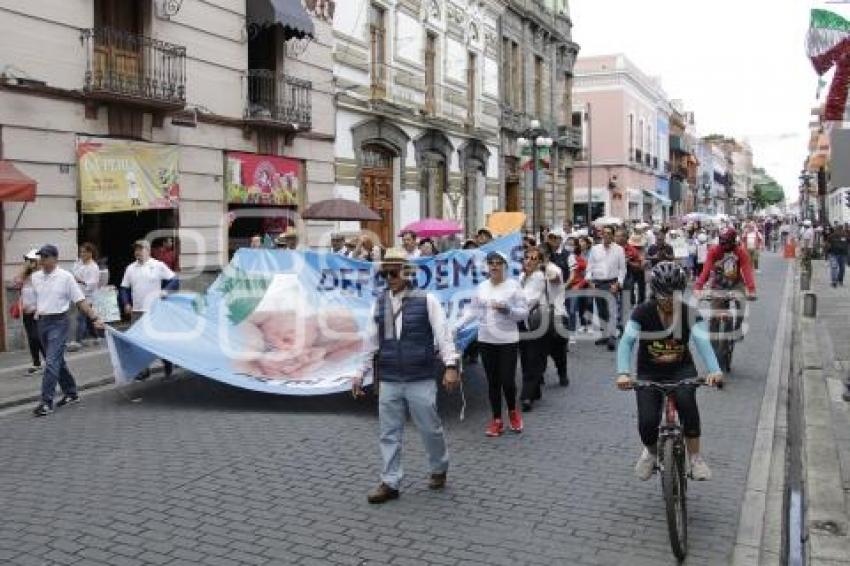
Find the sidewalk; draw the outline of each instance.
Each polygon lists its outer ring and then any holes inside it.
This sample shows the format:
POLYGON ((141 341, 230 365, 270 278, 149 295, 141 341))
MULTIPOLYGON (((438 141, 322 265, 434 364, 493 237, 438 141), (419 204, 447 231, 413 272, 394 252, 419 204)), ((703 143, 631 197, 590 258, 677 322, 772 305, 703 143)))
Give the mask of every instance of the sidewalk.
POLYGON ((850 493, 850 404, 842 400, 843 383, 850 370, 850 286, 831 288, 828 263, 817 259, 813 264, 811 291, 817 298, 817 319, 802 317, 802 300, 800 304, 799 326, 801 343, 797 362, 802 375, 803 411, 804 428, 802 434, 804 449, 803 457, 805 516, 809 563, 815 565, 850 565, 850 507, 848 500, 850 493))
MULTIPOLYGON (((36 403, 40 398, 42 372, 26 374, 31 362, 28 352, 22 351, 0 352, 0 409, 28 403, 36 403)), ((105 346, 83 348, 78 352, 66 354, 69 367, 77 382, 79 389, 83 390, 108 384, 113 381, 111 363, 105 346)))

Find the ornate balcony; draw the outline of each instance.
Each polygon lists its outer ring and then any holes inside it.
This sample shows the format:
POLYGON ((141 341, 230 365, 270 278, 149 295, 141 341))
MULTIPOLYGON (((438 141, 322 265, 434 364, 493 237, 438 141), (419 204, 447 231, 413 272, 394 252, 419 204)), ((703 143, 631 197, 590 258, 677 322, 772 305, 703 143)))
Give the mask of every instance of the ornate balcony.
POLYGON ((122 102, 145 107, 177 110, 186 106, 186 48, 147 37, 106 27, 83 30, 82 39, 87 56, 84 91, 90 98, 107 101, 122 102))
POLYGON ((522 112, 514 110, 512 107, 502 104, 501 126, 502 128, 513 132, 522 132, 526 127, 527 119, 526 115, 522 112))
POLYGON ((311 102, 312 82, 264 69, 248 70, 244 76, 246 83, 246 97, 244 116, 245 120, 264 127, 294 131, 310 130, 312 126, 312 106, 311 102))

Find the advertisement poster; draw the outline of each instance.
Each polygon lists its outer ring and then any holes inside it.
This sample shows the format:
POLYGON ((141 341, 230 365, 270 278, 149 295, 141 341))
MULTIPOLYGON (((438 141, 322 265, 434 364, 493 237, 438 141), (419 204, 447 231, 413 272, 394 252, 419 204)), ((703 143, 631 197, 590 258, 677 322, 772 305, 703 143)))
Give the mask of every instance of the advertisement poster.
MULTIPOLYGON (((157 358, 166 359, 192 372, 240 388, 282 395, 320 395, 348 391, 352 377, 362 372, 368 357, 367 342, 374 325, 371 313, 377 297, 386 289, 386 282, 378 272, 379 265, 324 252, 250 249, 242 248, 204 295, 178 293, 153 303, 150 310, 124 334, 108 327, 107 336, 116 382, 125 384, 157 358)), ((508 254, 510 274, 519 276, 523 249, 518 232, 475 250, 456 250, 413 261, 410 268, 415 290, 432 292, 443 305, 451 325, 476 293, 476 286, 487 278, 485 254, 492 249, 508 254)), ((473 340, 478 328, 471 324, 457 331, 456 342, 461 349, 473 340)))
POLYGON ((285 206, 297 206, 301 189, 301 173, 302 163, 297 160, 282 157, 234 152, 227 152, 225 168, 226 191, 228 202, 234 204, 255 204, 285 206))
POLYGON ((77 139, 77 153, 82 210, 84 214, 175 208, 178 204, 180 193, 179 160, 179 146, 174 146, 122 140, 82 137, 77 139))

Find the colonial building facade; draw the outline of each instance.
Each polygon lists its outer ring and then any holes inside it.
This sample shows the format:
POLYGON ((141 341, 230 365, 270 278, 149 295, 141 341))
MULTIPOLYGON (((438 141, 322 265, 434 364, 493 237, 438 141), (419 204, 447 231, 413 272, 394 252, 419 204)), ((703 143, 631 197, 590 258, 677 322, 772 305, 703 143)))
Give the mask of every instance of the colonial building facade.
POLYGON ((337 5, 333 31, 336 43, 334 60, 337 100, 336 131, 336 196, 363 202, 381 214, 383 221, 365 224, 386 246, 396 241, 400 229, 410 222, 427 217, 455 219, 470 233, 484 224, 486 215, 499 208, 499 30, 500 2, 473 0, 351 0, 337 5))
POLYGON ((536 219, 538 224, 559 225, 564 219, 572 219, 573 175, 574 161, 582 146, 580 114, 574 122, 572 94, 573 69, 580 46, 572 41, 572 24, 566 0, 509 0, 501 22, 501 108, 503 195, 504 208, 509 211, 524 211, 531 223, 536 219), (549 157, 531 156, 533 150, 529 142, 523 148, 518 140, 535 141, 539 138, 551 140, 552 144, 542 150, 549 157))
POLYGON ((669 213, 670 200, 666 193, 668 189, 668 134, 670 105, 657 79, 650 78, 623 54, 579 58, 576 64, 574 91, 574 109, 582 113, 585 126, 591 135, 584 134, 585 150, 575 169, 575 207, 577 222, 587 222, 588 185, 590 186, 591 220, 606 214, 626 219, 663 220, 669 213))
MULTIPOLYGON (((25 251, 48 242, 57 244, 64 263, 76 258, 78 244, 89 240, 98 246, 111 283, 119 282, 125 266, 132 260, 132 241, 144 237, 174 240, 176 253, 173 261, 187 287, 202 288, 229 259, 229 254, 255 233, 272 237, 295 221, 295 213, 311 202, 332 196, 334 189, 334 115, 331 20, 335 3, 325 0, 280 3, 266 0, 165 1, 161 0, 45 0, 38 2, 2 2, 0 12, 0 102, 0 157, 39 183, 33 203, 3 203, 2 250, 2 303, 7 306, 18 294, 9 286, 25 251)), ((12 346, 19 341, 19 327, 6 319, 0 333, 12 346)), ((317 239, 323 228, 321 223, 301 234, 306 242, 317 239)))

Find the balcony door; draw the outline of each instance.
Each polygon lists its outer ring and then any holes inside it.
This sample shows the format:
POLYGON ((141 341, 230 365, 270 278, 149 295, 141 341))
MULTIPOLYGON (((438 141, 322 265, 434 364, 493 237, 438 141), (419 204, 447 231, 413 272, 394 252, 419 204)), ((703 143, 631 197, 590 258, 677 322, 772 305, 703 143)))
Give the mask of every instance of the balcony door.
POLYGON ((144 95, 144 85, 142 79, 144 75, 144 40, 143 42, 145 12, 144 3, 133 0, 95 0, 94 8, 95 41, 92 73, 94 85, 99 88, 133 95, 144 95))
POLYGON ((361 171, 361 202, 379 214, 383 220, 363 222, 363 228, 376 234, 384 246, 389 246, 394 242, 393 221, 393 154, 380 146, 365 146, 363 150, 363 165, 361 171))

